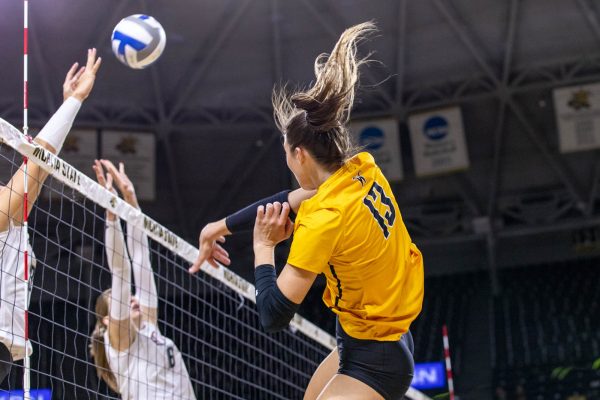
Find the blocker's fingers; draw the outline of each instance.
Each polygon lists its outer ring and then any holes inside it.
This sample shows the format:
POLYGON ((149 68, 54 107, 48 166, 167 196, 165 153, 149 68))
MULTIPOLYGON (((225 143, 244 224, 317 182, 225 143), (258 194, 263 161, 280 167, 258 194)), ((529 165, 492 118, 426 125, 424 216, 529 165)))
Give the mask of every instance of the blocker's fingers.
POLYGON ((113 179, 112 175, 109 174, 106 179, 106 188, 110 190, 113 186, 113 179))
POLYGON ((92 167, 96 174, 97 179, 99 183, 103 186, 105 185, 105 179, 102 166, 98 160, 94 160, 94 164, 92 167))
POLYGON ((85 66, 84 66, 80 68, 74 76, 72 76, 71 81, 74 84, 78 81, 81 76, 85 71, 85 66))
POLYGON ((92 70, 95 75, 99 69, 102 62, 102 58, 100 57, 98 57, 93 66, 92 70))
POLYGON ((95 48, 91 48, 93 49, 88 49, 86 66, 88 69, 93 70, 95 62, 96 62, 96 52, 97 52, 95 48))
POLYGON ((71 67, 67 73, 66 79, 65 82, 70 82, 74 78, 77 68, 79 64, 76 61, 71 67))

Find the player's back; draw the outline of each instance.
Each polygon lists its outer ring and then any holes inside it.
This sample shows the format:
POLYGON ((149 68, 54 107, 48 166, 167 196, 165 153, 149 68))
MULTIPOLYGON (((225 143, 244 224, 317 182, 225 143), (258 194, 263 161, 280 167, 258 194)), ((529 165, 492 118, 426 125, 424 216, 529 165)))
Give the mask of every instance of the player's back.
MULTIPOLYGON (((349 335, 360 339, 396 340, 407 330, 420 311, 423 297, 423 268, 421 254, 412 242, 404 224, 390 186, 370 154, 360 153, 351 159, 323 183, 314 197, 304 202, 299 211, 299 224, 316 227, 313 234, 324 242, 314 246, 322 246, 324 252, 329 253, 328 267, 323 270, 327 278, 327 287, 324 293, 324 301, 340 317, 340 322, 349 335)), ((298 257, 290 257, 290 263, 301 267, 304 261, 296 261, 298 257)), ((293 244, 292 251, 298 253, 303 251, 293 244)))

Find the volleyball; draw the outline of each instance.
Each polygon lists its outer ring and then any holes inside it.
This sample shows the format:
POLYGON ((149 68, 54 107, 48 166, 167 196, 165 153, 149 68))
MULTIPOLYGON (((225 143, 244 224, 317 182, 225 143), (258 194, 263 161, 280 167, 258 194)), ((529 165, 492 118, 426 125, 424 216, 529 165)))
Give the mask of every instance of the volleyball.
POLYGON ((112 48, 115 55, 123 64, 134 69, 142 69, 152 64, 161 56, 166 44, 166 35, 164 30, 160 23, 151 16, 140 14, 135 14, 122 19, 115 27, 111 35, 112 44, 112 48))

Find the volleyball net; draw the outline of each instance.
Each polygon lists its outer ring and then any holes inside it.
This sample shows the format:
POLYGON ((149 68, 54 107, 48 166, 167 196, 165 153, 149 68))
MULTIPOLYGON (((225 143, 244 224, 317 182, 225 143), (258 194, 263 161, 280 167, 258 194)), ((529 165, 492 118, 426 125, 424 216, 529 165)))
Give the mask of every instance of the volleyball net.
MULTIPOLYGON (((96 322, 95 307, 96 298, 112 284, 104 244, 105 210, 109 210, 126 222, 144 231, 150 239, 150 257, 159 296, 159 326, 163 336, 170 338, 180 350, 197 399, 300 399, 314 370, 335 345, 334 338, 297 314, 287 330, 270 335, 262 330, 255 307, 254 286, 228 269, 203 265, 202 272, 192 276, 187 271, 189 264, 197 257, 197 249, 157 222, 112 194, 63 160, 29 141, 14 127, 0 118, 0 185, 4 186, 21 165, 24 156, 51 174, 29 216, 29 237, 37 261, 29 310, 29 337, 34 349, 30 361, 32 398, 41 400, 50 391, 52 398, 103 399, 120 397, 97 378, 95 363, 89 354, 90 335, 96 322)), ((17 393, 23 386, 23 369, 20 361, 14 364, 9 377, 0 387, 0 400, 7 393, 17 393)), ((413 399, 426 399, 421 393, 411 389, 408 396, 413 399)))

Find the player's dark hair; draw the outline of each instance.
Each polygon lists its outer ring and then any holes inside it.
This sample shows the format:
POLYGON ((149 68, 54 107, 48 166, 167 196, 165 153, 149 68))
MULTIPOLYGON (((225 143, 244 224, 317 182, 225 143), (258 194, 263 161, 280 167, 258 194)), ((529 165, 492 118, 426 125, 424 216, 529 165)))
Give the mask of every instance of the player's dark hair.
POLYGON ((106 382, 110 389, 117 393, 119 393, 117 382, 108 362, 105 347, 104 335, 108 327, 103 322, 103 318, 109 315, 109 303, 111 294, 111 290, 110 288, 97 297, 95 308, 96 318, 97 318, 94 330, 91 335, 89 349, 95 364, 98 377, 106 382))
POLYGON ((316 81, 312 87, 306 90, 288 94, 285 87, 274 89, 272 99, 275 121, 291 149, 302 146, 314 157, 316 161, 331 171, 337 170, 348 158, 355 154, 356 150, 352 143, 346 127, 354 101, 355 91, 358 84, 359 67, 368 60, 357 58, 357 43, 369 33, 375 30, 375 26, 371 21, 353 26, 343 32, 330 55, 320 54, 315 61, 315 69, 316 81))

